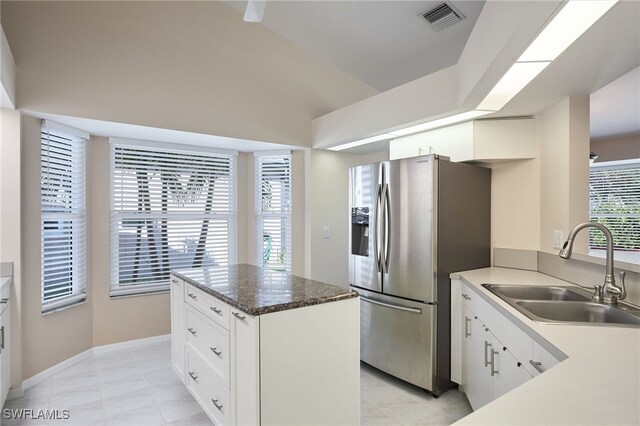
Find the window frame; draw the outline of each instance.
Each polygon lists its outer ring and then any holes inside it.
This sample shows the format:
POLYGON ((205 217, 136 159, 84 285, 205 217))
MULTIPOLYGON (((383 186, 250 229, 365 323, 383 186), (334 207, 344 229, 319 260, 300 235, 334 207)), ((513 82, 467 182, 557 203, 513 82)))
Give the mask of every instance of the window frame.
MULTIPOLYGON (((166 282, 148 284, 135 284, 123 285, 119 283, 120 266, 119 261, 119 245, 114 241, 118 241, 118 228, 114 225, 114 221, 127 215, 116 210, 116 203, 114 186, 116 169, 115 158, 116 149, 120 148, 179 154, 202 154, 210 156, 219 156, 228 158, 230 166, 229 210, 227 214, 210 213, 210 216, 226 217, 228 221, 228 264, 236 263, 237 255, 237 182, 238 178, 237 151, 221 149, 213 149, 192 145, 145 141, 116 138, 110 138, 110 153, 109 157, 110 167, 109 198, 109 232, 110 242, 109 279, 110 297, 114 298, 152 294, 166 292, 170 289, 169 277, 167 276, 166 282)), ((184 216, 184 212, 175 212, 168 215, 169 221, 172 216, 184 216)), ((193 216, 193 220, 201 220, 202 214, 187 213, 193 216)), ((170 271, 174 269, 170 267, 170 271)))
POLYGON ((88 133, 43 119, 41 127, 40 155, 40 298, 42 315, 83 303, 86 299, 87 259, 87 186, 87 142, 90 137, 88 133), (48 269, 45 257, 45 240, 54 245, 64 254, 64 243, 53 240, 50 232, 53 224, 51 222, 58 223, 57 227, 64 226, 73 234, 67 241, 68 262, 71 279, 69 293, 47 299, 45 295, 53 285, 45 283, 46 277, 52 274, 52 269, 48 269), (53 200, 49 178, 51 170, 50 161, 52 157, 51 136, 59 140, 56 144, 67 144, 70 148, 68 157, 61 157, 59 146, 55 154, 60 160, 68 162, 68 170, 58 170, 57 174, 68 179, 68 184, 59 186, 67 186, 64 196, 70 204, 70 211, 57 211, 56 207, 45 208, 53 200), (45 169, 45 159, 48 163, 45 169), (45 182, 45 172, 47 177, 45 182))
POLYGON ((254 201, 256 256, 255 260, 257 265, 263 267, 285 272, 291 274, 293 263, 293 254, 292 245, 293 241, 292 204, 293 199, 292 156, 290 150, 279 150, 277 151, 262 151, 254 153, 254 174, 255 180, 254 197, 254 201), (261 171, 263 162, 270 159, 285 159, 288 161, 286 186, 289 199, 281 201, 281 208, 284 201, 287 207, 287 211, 279 213, 271 211, 266 212, 262 209, 263 203, 263 194, 261 180, 261 171), (284 221, 287 236, 286 234, 284 241, 280 241, 280 245, 285 244, 284 256, 285 256, 284 268, 274 268, 275 264, 269 264, 265 262, 264 247, 264 236, 265 232, 264 219, 268 219, 284 221))

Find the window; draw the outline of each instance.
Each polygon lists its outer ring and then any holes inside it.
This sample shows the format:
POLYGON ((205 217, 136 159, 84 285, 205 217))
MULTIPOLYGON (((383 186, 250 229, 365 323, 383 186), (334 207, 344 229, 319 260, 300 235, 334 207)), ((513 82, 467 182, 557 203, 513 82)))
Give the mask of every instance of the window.
POLYGON ((86 250, 85 191, 85 146, 87 135, 77 136, 81 133, 54 123, 44 122, 41 131, 41 268, 41 294, 42 312, 52 311, 85 300, 86 294, 86 250))
POLYGON ((257 265, 273 269, 290 272, 291 268, 291 156, 289 152, 279 152, 264 155, 257 153, 255 159, 255 173, 256 181, 255 186, 256 228, 257 232, 256 239, 258 245, 257 250, 257 265))
POLYGON ((235 263, 236 253, 236 154, 201 151, 194 147, 177 149, 111 143, 112 172, 111 183, 110 243, 111 251, 111 295, 116 296, 160 291, 169 289, 170 270, 213 266, 235 263))
MULTIPOLYGON (((590 220, 603 224, 611 230, 613 237, 617 260, 639 263, 640 257, 640 159, 597 163, 590 167, 590 220)), ((602 233, 591 229, 589 236, 589 244, 591 253, 596 255, 606 249, 605 239, 602 233)))

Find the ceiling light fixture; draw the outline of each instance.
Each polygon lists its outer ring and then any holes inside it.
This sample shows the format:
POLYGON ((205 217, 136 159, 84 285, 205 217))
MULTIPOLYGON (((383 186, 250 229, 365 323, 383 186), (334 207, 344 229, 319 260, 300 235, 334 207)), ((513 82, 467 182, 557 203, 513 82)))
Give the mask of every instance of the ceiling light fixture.
POLYGON ((266 6, 267 0, 248 0, 243 19, 243 21, 248 22, 262 22, 266 6))
POLYGON ((398 137, 404 136, 446 126, 459 123, 483 116, 495 112, 494 110, 472 110, 428 122, 415 125, 387 133, 393 136, 398 137))
POLYGON ((363 139, 350 142, 327 148, 329 150, 336 151, 340 151, 351 148, 375 142, 391 139, 394 137, 390 134, 382 134, 379 135, 363 139))
POLYGON ((570 0, 538 35, 479 105, 477 109, 488 109, 499 110, 512 99, 555 59, 611 8, 618 0, 592 0, 588 1, 570 0))

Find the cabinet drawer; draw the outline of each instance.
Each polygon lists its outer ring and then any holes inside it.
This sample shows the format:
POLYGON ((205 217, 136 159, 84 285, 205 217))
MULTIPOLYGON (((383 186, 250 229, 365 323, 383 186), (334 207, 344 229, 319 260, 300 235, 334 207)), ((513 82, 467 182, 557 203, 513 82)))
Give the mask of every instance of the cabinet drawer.
POLYGON ((231 419, 230 414, 232 410, 230 405, 231 401, 229 388, 216 379, 215 373, 208 367, 206 362, 189 346, 186 351, 187 363, 187 387, 191 393, 213 422, 218 425, 227 425, 231 423, 231 419))
POLYGON ((215 323, 193 308, 188 305, 186 312, 187 343, 195 351, 206 361, 219 377, 217 378, 229 388, 229 331, 215 323))
POLYGON ((1 288, 0 295, 0 312, 4 311, 7 307, 9 303, 10 298, 11 286, 10 284, 6 284, 1 288))
POLYGON ((225 303, 211 296, 189 284, 185 285, 185 301, 190 305, 194 307, 211 319, 226 329, 229 329, 229 306, 225 303))

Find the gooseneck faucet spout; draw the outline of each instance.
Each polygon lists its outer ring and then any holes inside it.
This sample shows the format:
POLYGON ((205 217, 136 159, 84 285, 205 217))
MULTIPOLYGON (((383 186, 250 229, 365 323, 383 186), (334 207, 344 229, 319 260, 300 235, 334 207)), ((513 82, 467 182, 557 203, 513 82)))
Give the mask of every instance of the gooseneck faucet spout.
POLYGON ((612 305, 616 305, 618 300, 622 300, 626 298, 626 291, 624 281, 625 273, 621 272, 620 277, 621 285, 617 286, 615 282, 614 269, 613 236, 607 227, 601 224, 594 222, 586 222, 578 225, 570 232, 568 237, 558 255, 565 259, 571 258, 574 240, 577 234, 583 229, 592 227, 598 229, 604 234, 606 241, 606 272, 604 284, 600 291, 596 285, 596 292, 601 294, 601 298, 604 303, 612 305))

